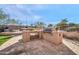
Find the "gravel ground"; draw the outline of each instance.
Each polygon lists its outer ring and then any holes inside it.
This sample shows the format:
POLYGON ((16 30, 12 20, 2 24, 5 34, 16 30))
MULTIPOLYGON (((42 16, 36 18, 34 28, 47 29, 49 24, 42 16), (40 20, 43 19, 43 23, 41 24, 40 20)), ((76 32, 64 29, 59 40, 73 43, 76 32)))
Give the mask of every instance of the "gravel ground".
POLYGON ((0 50, 0 55, 75 55, 75 53, 74 53, 67 47, 63 44, 58 45, 54 45, 54 44, 49 42, 45 40, 33 40, 24 44, 21 39, 19 42, 1 51, 0 50))

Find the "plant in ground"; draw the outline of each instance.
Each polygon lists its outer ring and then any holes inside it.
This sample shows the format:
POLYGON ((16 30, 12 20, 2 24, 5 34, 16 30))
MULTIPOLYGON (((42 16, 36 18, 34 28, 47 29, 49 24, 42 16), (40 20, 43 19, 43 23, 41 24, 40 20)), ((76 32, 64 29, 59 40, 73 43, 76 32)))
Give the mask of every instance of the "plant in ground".
POLYGON ((10 37, 11 39, 11 36, 0 36, 0 45, 1 45, 6 42, 10 37))

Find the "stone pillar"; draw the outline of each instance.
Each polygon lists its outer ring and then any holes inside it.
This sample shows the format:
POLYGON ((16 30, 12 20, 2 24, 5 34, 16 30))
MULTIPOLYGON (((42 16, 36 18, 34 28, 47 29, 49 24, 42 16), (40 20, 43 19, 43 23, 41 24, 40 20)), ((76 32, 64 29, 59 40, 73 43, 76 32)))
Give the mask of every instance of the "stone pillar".
POLYGON ((38 36, 39 34, 39 39, 42 39, 42 33, 43 35, 42 31, 39 31, 38 36))
POLYGON ((23 34, 22 35, 24 44, 25 43, 27 42, 30 41, 30 32, 27 30, 23 30, 23 34))
POLYGON ((62 32, 54 31, 53 32, 53 37, 52 35, 53 39, 53 43, 58 45, 59 44, 63 43, 62 42, 63 36, 62 32))

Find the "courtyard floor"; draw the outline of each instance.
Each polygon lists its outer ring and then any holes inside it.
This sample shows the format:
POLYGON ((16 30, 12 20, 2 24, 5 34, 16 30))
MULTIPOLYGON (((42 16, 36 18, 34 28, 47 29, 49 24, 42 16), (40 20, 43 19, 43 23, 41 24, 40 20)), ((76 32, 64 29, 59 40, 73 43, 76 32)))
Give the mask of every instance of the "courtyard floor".
POLYGON ((23 40, 18 40, 20 41, 14 44, 9 47, 7 47, 7 48, 0 51, 1 56, 2 54, 5 55, 75 55, 75 53, 70 50, 65 44, 56 45, 45 40, 39 39, 41 40, 37 39, 34 39, 36 40, 31 40, 31 41, 24 44, 22 41, 23 40))

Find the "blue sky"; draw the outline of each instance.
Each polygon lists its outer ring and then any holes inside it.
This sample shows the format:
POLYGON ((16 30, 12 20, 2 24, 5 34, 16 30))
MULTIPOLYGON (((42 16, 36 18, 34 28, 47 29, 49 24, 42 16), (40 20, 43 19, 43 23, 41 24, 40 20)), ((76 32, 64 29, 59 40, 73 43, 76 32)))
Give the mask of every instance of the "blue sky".
POLYGON ((20 22, 22 22, 24 24, 31 24, 32 22, 32 24, 38 21, 41 21, 47 24, 51 24, 49 23, 55 24, 61 21, 61 19, 68 18, 68 21, 71 22, 79 23, 79 5, 77 4, 2 4, 1 6, 0 4, 0 8, 2 8, 5 12, 9 14, 11 18, 14 18, 20 22))

